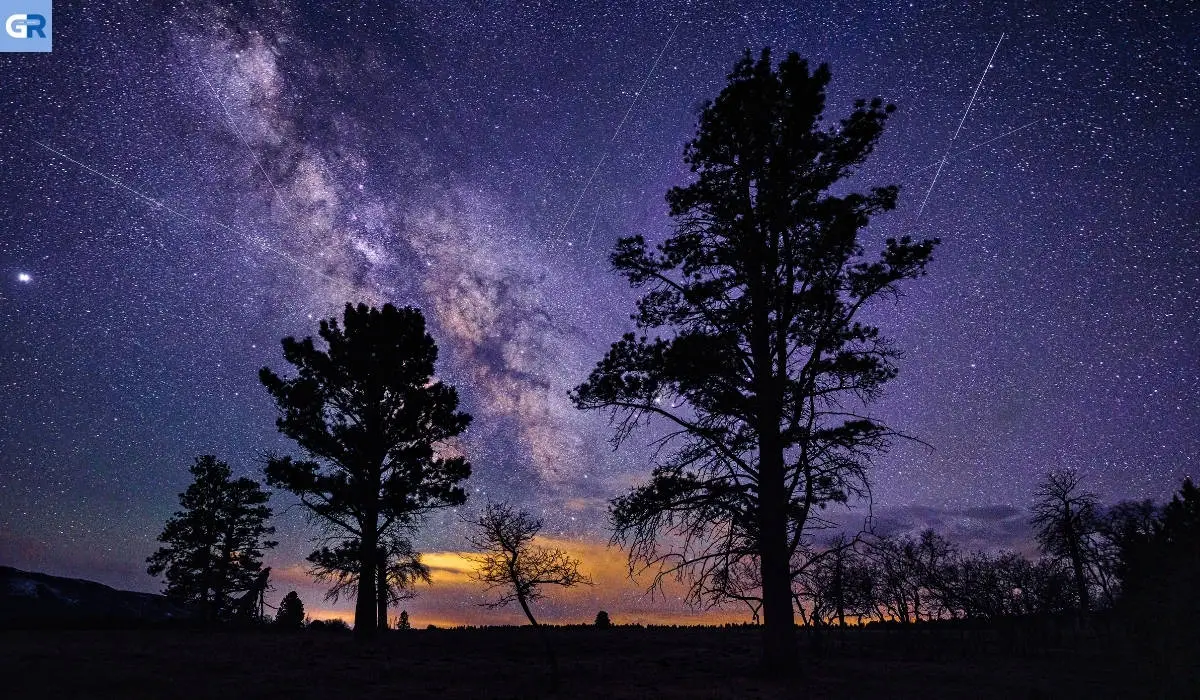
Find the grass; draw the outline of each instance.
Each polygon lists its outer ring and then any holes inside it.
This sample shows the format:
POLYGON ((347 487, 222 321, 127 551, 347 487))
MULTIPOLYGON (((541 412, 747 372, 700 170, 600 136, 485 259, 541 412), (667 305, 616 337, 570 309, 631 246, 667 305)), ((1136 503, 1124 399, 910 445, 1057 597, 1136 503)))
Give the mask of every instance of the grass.
POLYGON ((778 681, 762 677, 757 668, 759 632, 752 628, 615 628, 551 628, 562 668, 562 687, 551 693, 539 640, 530 628, 423 630, 390 633, 373 645, 359 645, 347 634, 302 632, 296 634, 197 630, 0 630, 0 698, 165 698, 169 700, 257 698, 441 698, 739 698, 1006 698, 1154 698, 1138 665, 1120 655, 1047 650, 1019 656, 978 649, 946 634, 912 636, 888 631, 850 630, 844 638, 825 637, 824 654, 814 655, 806 640, 796 675, 778 681))

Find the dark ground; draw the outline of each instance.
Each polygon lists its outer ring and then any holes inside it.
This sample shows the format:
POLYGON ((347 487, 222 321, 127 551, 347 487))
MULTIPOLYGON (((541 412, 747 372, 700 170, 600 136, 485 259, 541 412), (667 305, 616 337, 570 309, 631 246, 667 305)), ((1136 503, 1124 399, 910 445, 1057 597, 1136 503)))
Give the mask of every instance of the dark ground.
POLYGON ((390 633, 374 646, 359 646, 349 635, 329 632, 278 633, 187 630, 0 630, 0 698, 166 698, 176 700, 199 698, 390 698, 862 698, 1053 698, 1147 698, 1180 696, 1151 690, 1152 675, 1125 654, 1042 649, 1035 653, 997 652, 986 644, 955 632, 909 633, 899 630, 850 630, 837 649, 831 636, 825 638, 827 653, 815 658, 806 640, 803 669, 787 681, 768 681, 756 670, 758 631, 751 628, 556 628, 550 630, 564 673, 559 693, 549 693, 542 648, 529 627, 458 630, 419 630, 390 633))

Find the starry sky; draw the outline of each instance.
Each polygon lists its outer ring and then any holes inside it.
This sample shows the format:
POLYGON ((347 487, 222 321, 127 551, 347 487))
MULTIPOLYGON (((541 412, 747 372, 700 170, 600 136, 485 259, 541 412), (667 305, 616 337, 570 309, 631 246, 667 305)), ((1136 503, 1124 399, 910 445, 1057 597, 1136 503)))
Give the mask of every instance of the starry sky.
MULTIPOLYGON (((546 517, 548 537, 583 557, 599 585, 546 603, 549 619, 587 621, 604 605, 618 622, 690 619, 673 595, 649 601, 624 575, 621 553, 606 548, 605 503, 649 473, 645 440, 612 451, 605 415, 576 412, 565 396, 630 322, 634 293, 610 269, 606 256, 617 236, 639 233, 658 241, 670 231, 663 194, 690 176, 680 157, 703 101, 717 95, 740 52, 768 46, 832 66, 828 119, 844 113, 855 98, 881 96, 900 108, 854 186, 901 185, 900 208, 872 224, 867 241, 908 233, 943 238, 929 275, 871 314, 907 354, 876 415, 930 445, 900 444, 873 467, 875 515, 893 531, 934 525, 969 547, 1028 547, 1025 510, 1039 474, 1053 467, 1075 467, 1105 500, 1166 497, 1194 467, 1200 444, 1200 200, 1196 195, 1198 10, 1187 2, 862 2, 346 3, 60 2, 55 3, 53 53, 0 54, 0 564, 156 591, 143 565, 197 454, 215 453, 243 474, 258 475, 263 452, 293 449, 273 428, 274 408, 255 375, 261 365, 284 369, 278 339, 307 335, 348 301, 419 305, 440 347, 439 376, 457 386, 474 420, 464 446, 474 465, 467 513, 486 498, 510 500, 546 517)), ((407 605, 416 623, 516 620, 483 610, 463 571, 461 521, 448 512, 431 519, 416 542, 436 567, 435 586, 407 605)), ((280 547, 269 555, 278 595, 294 587, 319 615, 338 614, 302 572, 311 531, 287 494, 276 495, 280 547)))

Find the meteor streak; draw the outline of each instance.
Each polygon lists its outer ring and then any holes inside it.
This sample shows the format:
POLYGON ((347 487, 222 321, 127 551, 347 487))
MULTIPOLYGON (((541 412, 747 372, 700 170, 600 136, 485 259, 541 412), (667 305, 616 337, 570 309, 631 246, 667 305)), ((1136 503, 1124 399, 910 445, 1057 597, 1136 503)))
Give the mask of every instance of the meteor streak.
POLYGON ((945 153, 937 166, 937 170, 929 186, 916 216, 918 220, 925 209, 931 194, 942 171, 950 156, 951 149, 963 127, 988 71, 991 69, 995 57, 1001 44, 1005 37, 1003 32, 995 47, 968 103, 959 124, 949 142, 945 153))
MULTIPOLYGON (((1043 121, 1044 117, 1030 122, 963 150, 951 153, 947 156, 947 160, 957 158, 970 152, 1028 128, 1043 121)), ((913 170, 910 174, 918 174, 929 170, 940 165, 941 161, 913 170)))
MULTIPOLYGON (((40 141, 34 140, 35 144, 49 152, 103 179, 139 199, 165 210, 186 221, 198 226, 206 225, 199 219, 184 213, 165 203, 131 187, 108 175, 40 141)), ((284 251, 271 246, 256 238, 237 230, 222 222, 213 219, 208 222, 287 261, 300 268, 316 274, 341 287, 352 290, 357 290, 357 286, 313 267, 307 264, 284 251)))
POLYGON ((196 68, 217 103, 221 108, 231 129, 248 151, 252 159, 274 192, 280 204, 291 218, 293 214, 282 194, 275 184, 258 157, 235 123, 230 112, 201 67, 197 64, 196 68))
POLYGON ((571 209, 569 215, 559 228, 556 234, 556 238, 561 236, 573 218, 595 177, 607 158, 612 147, 618 138, 623 127, 641 95, 654 73, 661 59, 679 27, 683 22, 682 18, 672 29, 640 86, 615 130, 600 159, 596 165, 571 209))
POLYGON ((601 202, 597 202, 594 212, 593 219, 584 243, 585 250, 590 245, 598 220, 598 215, 601 202))

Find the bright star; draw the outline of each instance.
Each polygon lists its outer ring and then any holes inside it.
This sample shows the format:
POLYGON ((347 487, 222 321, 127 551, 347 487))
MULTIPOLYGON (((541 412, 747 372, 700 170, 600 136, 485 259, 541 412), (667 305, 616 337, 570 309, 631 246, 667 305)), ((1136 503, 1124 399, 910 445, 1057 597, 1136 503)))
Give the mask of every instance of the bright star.
POLYGON ((17 274, 18 281, 22 283, 29 283, 32 281, 32 277, 30 274, 23 272, 17 274))

